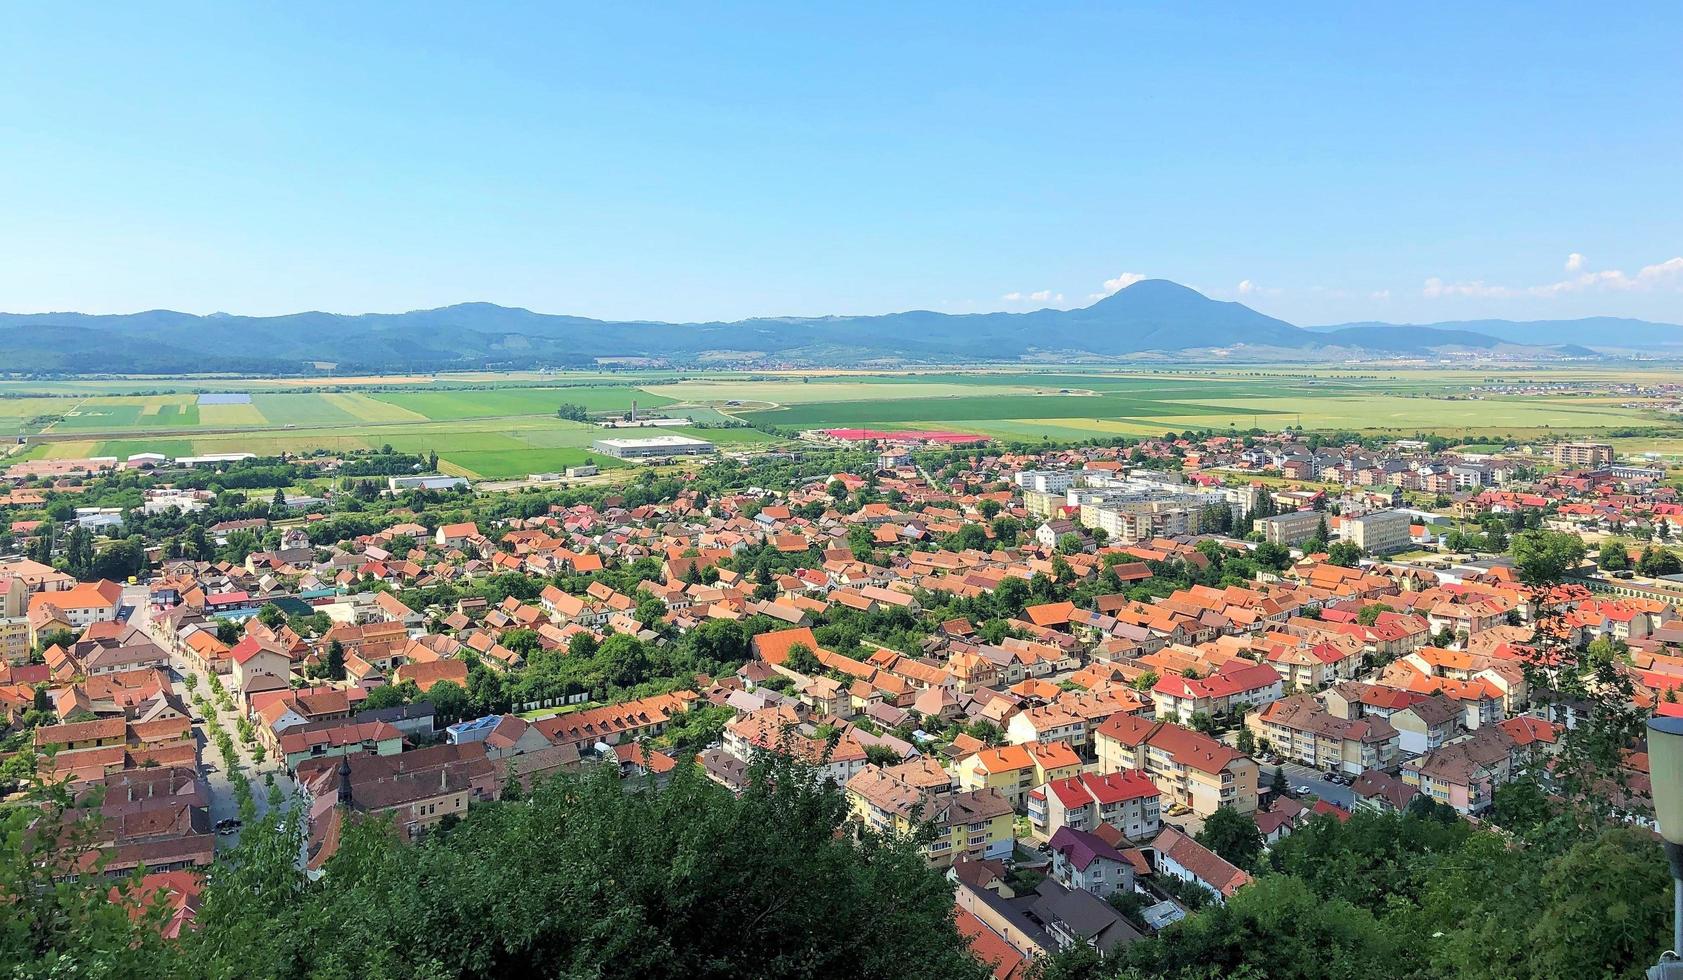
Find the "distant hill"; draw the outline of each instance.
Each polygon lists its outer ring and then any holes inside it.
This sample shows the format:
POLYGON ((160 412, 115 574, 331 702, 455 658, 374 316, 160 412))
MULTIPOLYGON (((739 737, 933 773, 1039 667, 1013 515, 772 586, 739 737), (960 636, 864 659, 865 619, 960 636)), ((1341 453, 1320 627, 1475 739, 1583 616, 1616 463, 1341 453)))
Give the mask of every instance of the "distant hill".
POLYGON ((1439 322, 1417 325, 1397 325, 1375 322, 1363 322, 1310 327, 1310 331, 1352 337, 1352 331, 1383 330, 1426 330, 1481 335, 1515 344, 1544 346, 1565 345, 1581 345, 1593 348, 1638 350, 1683 347, 1683 325, 1613 317, 1590 317, 1571 320, 1516 321, 1495 319, 1439 322))
POLYGON ((1231 358, 1417 356, 1448 349, 1528 352, 1541 356, 1583 356, 1583 346, 1683 344, 1683 327, 1611 318, 1530 324, 1495 321, 1417 326, 1365 323, 1305 329, 1233 302, 1220 302, 1168 280, 1145 280, 1081 309, 954 315, 922 310, 875 316, 785 317, 698 323, 599 320, 477 303, 401 313, 350 315, 313 311, 265 318, 218 313, 204 316, 161 310, 122 315, 0 314, 0 370, 39 373, 311 372, 320 363, 340 372, 585 366, 602 357, 652 357, 683 363, 710 363, 723 358, 829 365, 880 362, 939 363, 1134 356, 1163 358, 1187 352, 1216 352, 1231 358))

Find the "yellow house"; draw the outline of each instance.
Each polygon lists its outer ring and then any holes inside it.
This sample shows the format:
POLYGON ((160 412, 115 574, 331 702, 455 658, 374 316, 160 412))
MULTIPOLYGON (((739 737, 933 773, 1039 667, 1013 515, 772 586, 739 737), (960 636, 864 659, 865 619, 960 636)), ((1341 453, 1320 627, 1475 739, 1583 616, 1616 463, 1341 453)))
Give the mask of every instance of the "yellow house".
POLYGON ((1076 775, 1081 771, 1081 760, 1070 746, 1061 742, 1028 742, 1018 745, 985 749, 961 761, 958 766, 960 787, 968 791, 991 789, 998 790, 1015 809, 1023 808, 1029 790, 1053 780, 1076 775))
POLYGON ((854 818, 863 825, 884 833, 910 834, 926 825, 934 828, 935 836, 919 848, 931 867, 946 867, 962 856, 977 858, 1000 858, 1009 855, 1014 847, 1013 809, 1000 791, 991 789, 944 793, 921 790, 881 767, 870 764, 850 778, 845 788, 854 818))

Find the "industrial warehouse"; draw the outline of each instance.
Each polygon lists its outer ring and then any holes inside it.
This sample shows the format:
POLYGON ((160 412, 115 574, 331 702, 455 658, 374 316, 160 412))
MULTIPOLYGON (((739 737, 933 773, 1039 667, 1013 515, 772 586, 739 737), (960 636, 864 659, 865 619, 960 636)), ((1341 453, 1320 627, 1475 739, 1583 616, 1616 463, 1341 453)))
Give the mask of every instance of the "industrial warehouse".
POLYGON ((663 435, 649 438, 612 438, 596 440, 592 445, 595 451, 623 459, 711 454, 716 450, 714 444, 708 441, 680 435, 663 435))

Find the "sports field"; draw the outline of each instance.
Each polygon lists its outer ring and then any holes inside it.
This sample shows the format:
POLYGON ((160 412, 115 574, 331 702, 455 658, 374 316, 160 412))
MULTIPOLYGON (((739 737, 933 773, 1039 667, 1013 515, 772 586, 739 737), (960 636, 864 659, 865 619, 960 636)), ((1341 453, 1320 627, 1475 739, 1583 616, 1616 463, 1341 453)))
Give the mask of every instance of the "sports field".
MULTIPOLYGON (((625 413, 635 401, 640 413, 686 417, 701 423, 745 422, 787 431, 843 427, 956 430, 1010 440, 1063 441, 1198 429, 1346 429, 1393 435, 1437 433, 1468 442, 1498 442, 1564 435, 1605 436, 1619 430, 1621 450, 1677 453, 1683 445, 1683 426, 1671 415, 1627 406, 1628 397, 1605 392, 1499 395, 1474 391, 1493 382, 1587 383, 1671 380, 1666 371, 1520 368, 1494 378, 1489 370, 1393 369, 1367 375, 1351 369, 1270 366, 1107 370, 1085 367, 956 371, 675 372, 413 376, 327 379, 127 379, 0 382, 0 436, 45 436, 26 450, 30 458, 165 453, 351 451, 389 445, 404 451, 437 452, 448 471, 484 478, 504 478, 559 469, 591 457, 590 443, 605 434, 599 426, 557 418, 557 408, 568 403, 603 418, 625 413)), ((672 429, 727 445, 770 445, 776 438, 757 429, 672 429)))

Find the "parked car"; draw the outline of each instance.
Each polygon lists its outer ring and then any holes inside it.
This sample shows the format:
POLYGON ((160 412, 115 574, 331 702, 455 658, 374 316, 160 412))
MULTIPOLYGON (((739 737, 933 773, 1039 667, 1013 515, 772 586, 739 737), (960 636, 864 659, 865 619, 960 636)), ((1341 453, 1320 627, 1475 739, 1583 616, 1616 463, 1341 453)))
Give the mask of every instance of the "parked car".
POLYGON ((233 818, 226 818, 216 822, 214 826, 215 831, 219 834, 230 834, 240 829, 242 825, 241 819, 233 818))
POLYGON ((1307 795, 1311 793, 1310 787, 1306 785, 1300 785, 1294 788, 1295 793, 1299 795, 1307 795))

